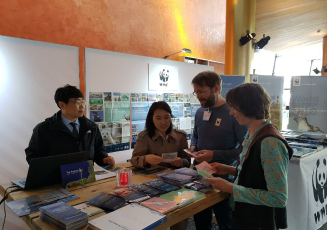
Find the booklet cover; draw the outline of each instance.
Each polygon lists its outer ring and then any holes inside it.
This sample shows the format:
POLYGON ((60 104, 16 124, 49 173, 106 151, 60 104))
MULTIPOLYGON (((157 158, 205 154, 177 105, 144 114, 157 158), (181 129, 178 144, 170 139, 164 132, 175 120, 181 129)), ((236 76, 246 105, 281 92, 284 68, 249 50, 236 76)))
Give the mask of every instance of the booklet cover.
POLYGON ((205 195, 205 194, 189 189, 184 188, 174 191, 170 192, 166 194, 161 195, 160 198, 162 198, 168 200, 174 201, 178 203, 184 202, 183 201, 183 199, 192 199, 192 201, 200 199, 206 196, 205 195))
POLYGON ((126 206, 108 214, 95 219, 89 222, 89 227, 92 229, 99 229, 122 230, 133 230, 152 229, 156 227, 165 222, 166 222, 167 218, 166 216, 162 214, 147 208, 138 204, 130 204, 126 206))
POLYGON ((75 196, 70 192, 64 189, 58 189, 60 190, 56 190, 34 196, 28 197, 21 199, 15 201, 7 202, 7 206, 20 217, 35 212, 39 211, 39 208, 43 206, 48 205, 60 200, 65 202, 69 201, 69 198, 73 199, 77 199, 80 197, 75 196))
POLYGON ((80 211, 85 213, 90 217, 94 215, 96 215, 102 212, 104 212, 104 210, 100 208, 84 203, 79 204, 74 206, 73 207, 80 211))
POLYGON ((168 192, 180 189, 180 187, 172 184, 166 183, 161 180, 152 180, 154 181, 150 181, 143 184, 145 184, 151 187, 161 190, 165 192, 168 192))
POLYGON ((96 164, 93 165, 94 169, 94 172, 96 180, 96 181, 108 178, 114 177, 116 176, 116 172, 109 171, 101 167, 96 164))
POLYGON ((63 187, 65 188, 69 188, 94 182, 96 181, 94 171, 93 165, 93 161, 89 159, 89 161, 80 162, 71 164, 63 165, 61 167, 61 171, 63 187))
POLYGON ((157 197, 155 197, 148 200, 141 202, 141 206, 142 205, 160 213, 164 214, 177 208, 178 208, 178 203, 174 201, 171 201, 157 197))
POLYGON ((203 162, 195 166, 196 167, 199 174, 204 177, 213 177, 212 174, 215 173, 215 169, 209 164, 205 161, 203 161, 203 162))

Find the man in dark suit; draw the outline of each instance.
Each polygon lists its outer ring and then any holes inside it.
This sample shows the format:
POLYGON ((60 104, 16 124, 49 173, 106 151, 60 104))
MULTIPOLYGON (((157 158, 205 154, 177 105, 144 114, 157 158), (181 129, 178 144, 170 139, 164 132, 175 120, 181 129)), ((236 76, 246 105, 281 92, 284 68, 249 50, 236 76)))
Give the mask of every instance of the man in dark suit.
POLYGON ((56 90, 54 98, 57 105, 60 109, 58 112, 51 117, 40 123, 34 128, 33 133, 28 146, 25 150, 26 154, 26 159, 28 163, 34 158, 58 155, 83 151, 89 151, 89 159, 95 161, 99 166, 112 165, 116 164, 113 157, 107 155, 103 142, 98 126, 83 115, 86 103, 82 92, 74 86, 66 85, 56 90))

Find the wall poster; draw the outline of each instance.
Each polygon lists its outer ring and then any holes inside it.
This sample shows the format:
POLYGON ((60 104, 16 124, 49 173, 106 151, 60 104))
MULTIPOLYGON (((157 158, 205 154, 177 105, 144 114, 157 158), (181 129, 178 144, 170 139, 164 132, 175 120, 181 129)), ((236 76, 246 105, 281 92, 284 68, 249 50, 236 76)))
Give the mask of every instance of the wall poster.
POLYGON ((318 132, 327 133, 327 124, 326 120, 327 116, 327 105, 326 101, 327 95, 327 78, 318 76, 303 76, 299 77, 292 77, 291 84, 290 98, 289 129, 318 132))
POLYGON ((244 83, 245 81, 245 76, 231 75, 220 75, 220 76, 222 80, 222 85, 221 94, 223 98, 226 98, 227 92, 231 89, 239 85, 244 83))
POLYGON ((270 119, 272 123, 272 124, 276 125, 279 130, 283 129, 282 128, 282 112, 283 96, 284 82, 284 78, 283 76, 261 75, 250 75, 250 82, 260 84, 267 92, 271 99, 270 116, 269 120, 270 119))

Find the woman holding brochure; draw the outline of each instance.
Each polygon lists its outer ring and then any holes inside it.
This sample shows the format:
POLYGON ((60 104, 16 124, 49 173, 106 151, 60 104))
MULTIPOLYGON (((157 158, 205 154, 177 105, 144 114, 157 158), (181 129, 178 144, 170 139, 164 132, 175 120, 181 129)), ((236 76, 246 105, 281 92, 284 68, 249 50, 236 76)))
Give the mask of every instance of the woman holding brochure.
POLYGON ((227 93, 226 100, 230 107, 230 114, 234 116, 240 125, 247 125, 249 128, 242 145, 243 145, 242 152, 240 155, 237 167, 216 163, 210 164, 214 167, 217 174, 224 175, 230 174, 236 177, 234 183, 229 182, 221 178, 204 178, 215 188, 231 194, 231 207, 233 211, 233 215, 232 230, 256 230, 260 229, 269 230, 274 230, 287 227, 286 209, 287 197, 287 180, 288 162, 292 155, 292 150, 278 130, 269 120, 270 98, 264 89, 258 84, 250 83, 238 85, 227 93))
POLYGON ((179 130, 174 130, 171 120, 172 113, 169 105, 163 101, 159 101, 152 104, 149 110, 146 120, 146 130, 140 132, 137 138, 136 143, 131 160, 132 165, 139 168, 145 168, 158 165, 160 166, 173 168, 190 167, 190 159, 184 151, 184 149, 188 149, 188 145, 185 131, 179 130))

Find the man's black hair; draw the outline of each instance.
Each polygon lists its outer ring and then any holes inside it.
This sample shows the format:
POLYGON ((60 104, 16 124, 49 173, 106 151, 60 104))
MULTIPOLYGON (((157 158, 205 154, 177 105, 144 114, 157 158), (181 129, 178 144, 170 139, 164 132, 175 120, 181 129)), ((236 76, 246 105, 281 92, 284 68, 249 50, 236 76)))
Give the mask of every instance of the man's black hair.
POLYGON ((68 84, 67 84, 63 87, 61 87, 56 90, 54 97, 56 103, 59 108, 59 101, 63 101, 66 105, 70 99, 73 98, 83 98, 84 100, 84 97, 82 93, 79 89, 74 86, 72 86, 68 84))

